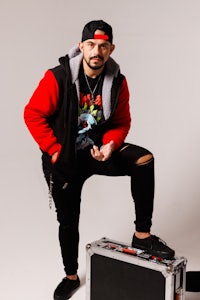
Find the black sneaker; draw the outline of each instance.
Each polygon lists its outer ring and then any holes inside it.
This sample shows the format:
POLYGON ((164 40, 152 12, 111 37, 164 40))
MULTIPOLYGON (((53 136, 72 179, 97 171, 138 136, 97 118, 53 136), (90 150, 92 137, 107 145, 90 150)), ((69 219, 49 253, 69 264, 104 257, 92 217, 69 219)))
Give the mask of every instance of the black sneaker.
POLYGON ((150 237, 143 239, 141 239, 137 238, 134 234, 132 242, 132 246, 133 248, 137 248, 142 250, 146 250, 148 253, 148 254, 165 259, 173 259, 175 254, 175 251, 167 246, 167 244, 158 237, 154 235, 151 235, 150 237))
POLYGON ((65 300, 70 298, 78 287, 80 286, 80 281, 78 276, 77 279, 78 280, 71 280, 66 277, 65 277, 60 283, 55 290, 54 295, 54 300, 65 300))

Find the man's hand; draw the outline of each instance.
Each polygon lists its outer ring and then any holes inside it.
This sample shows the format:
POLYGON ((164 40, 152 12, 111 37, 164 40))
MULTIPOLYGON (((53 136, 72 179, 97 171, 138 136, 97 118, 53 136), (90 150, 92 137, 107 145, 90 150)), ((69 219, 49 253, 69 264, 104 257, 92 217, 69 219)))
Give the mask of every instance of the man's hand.
POLYGON ((52 156, 51 161, 53 164, 57 161, 58 157, 58 152, 55 152, 52 156))
POLYGON ((91 154, 93 158, 99 161, 105 161, 109 159, 114 149, 114 143, 115 142, 111 141, 107 144, 103 145, 100 149, 96 146, 94 145, 92 150, 91 148, 91 154))

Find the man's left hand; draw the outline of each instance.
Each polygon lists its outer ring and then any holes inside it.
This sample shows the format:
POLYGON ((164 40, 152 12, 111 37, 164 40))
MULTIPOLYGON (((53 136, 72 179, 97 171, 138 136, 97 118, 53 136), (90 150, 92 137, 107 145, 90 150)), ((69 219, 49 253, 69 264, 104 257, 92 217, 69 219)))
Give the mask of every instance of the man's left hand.
POLYGON ((103 145, 100 149, 96 146, 94 145, 92 149, 91 150, 91 154, 93 158, 99 161, 105 161, 109 159, 114 149, 114 143, 115 142, 111 141, 107 144, 103 145))

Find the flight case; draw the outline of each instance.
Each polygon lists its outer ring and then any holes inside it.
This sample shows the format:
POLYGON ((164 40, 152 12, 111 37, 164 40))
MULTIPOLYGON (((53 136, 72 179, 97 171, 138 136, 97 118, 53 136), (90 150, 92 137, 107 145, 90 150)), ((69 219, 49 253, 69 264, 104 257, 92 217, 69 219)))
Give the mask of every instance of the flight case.
POLYGON ((101 239, 93 242, 86 245, 86 300, 185 300, 186 272, 187 259, 183 257, 176 257, 172 260, 167 260, 152 256, 142 250, 130 247, 131 246, 108 238, 101 238, 101 239))

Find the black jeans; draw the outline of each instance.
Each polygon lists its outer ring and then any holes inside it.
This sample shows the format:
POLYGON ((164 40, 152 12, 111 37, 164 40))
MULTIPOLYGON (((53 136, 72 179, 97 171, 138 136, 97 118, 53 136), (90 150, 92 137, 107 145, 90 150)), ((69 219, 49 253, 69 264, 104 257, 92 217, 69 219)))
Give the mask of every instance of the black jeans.
MULTIPOLYGON (((153 201, 154 197, 154 158, 149 163, 142 165, 136 165, 136 161, 141 157, 147 154, 151 154, 147 149, 131 144, 123 144, 120 149, 114 152, 109 160, 102 162, 95 160, 90 153, 90 149, 78 150, 78 162, 77 175, 74 181, 68 183, 67 187, 63 189, 63 183, 61 184, 57 178, 53 178, 53 183, 52 194, 55 204, 57 215, 57 219, 59 223, 59 238, 63 262, 66 274, 71 275, 76 273, 78 268, 79 220, 82 187, 85 181, 94 174, 110 176, 130 176, 131 186, 131 192, 135 205, 135 213, 136 217, 135 224, 136 230, 140 232, 149 232, 152 224, 153 201)), ((49 182, 49 177, 45 179, 49 182)))

